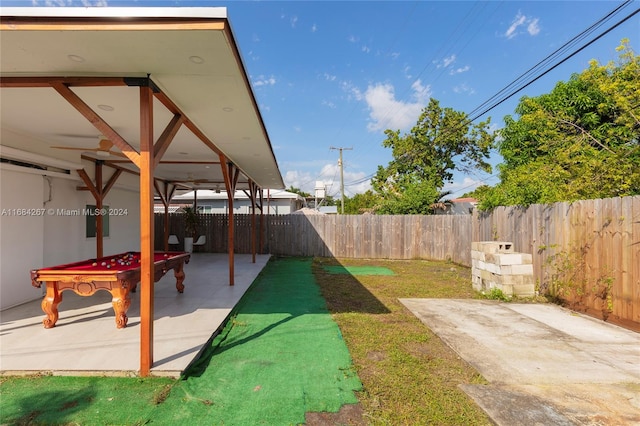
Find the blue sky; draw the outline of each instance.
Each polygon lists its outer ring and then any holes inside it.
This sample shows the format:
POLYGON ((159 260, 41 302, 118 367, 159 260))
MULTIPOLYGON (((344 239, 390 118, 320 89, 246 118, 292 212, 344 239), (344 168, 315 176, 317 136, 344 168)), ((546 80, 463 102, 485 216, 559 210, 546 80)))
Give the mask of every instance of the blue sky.
MULTIPOLYGON (((28 3, 11 2, 12 5, 67 6, 91 5, 168 7, 172 6, 225 7, 255 93, 285 184, 313 193, 316 181, 323 181, 331 195, 340 197, 339 151, 333 148, 350 148, 343 151, 345 194, 349 196, 369 189, 369 179, 380 165, 386 166, 392 158, 390 150, 382 147, 385 129, 409 131, 432 96, 442 105, 469 114, 536 64, 612 11, 622 1, 452 1, 444 2, 422 1, 284 1, 96 1, 40 0, 28 3)), ((480 118, 491 117, 495 129, 502 127, 504 115, 513 114, 520 97, 548 93, 558 81, 567 81, 571 74, 583 71, 591 58, 604 63, 618 58, 615 49, 623 38, 628 38, 633 49, 640 51, 640 15, 639 13, 564 63, 480 118)), ((495 184, 498 177, 481 173, 466 175, 457 172, 454 182, 446 187, 456 198, 481 183, 495 184)), ((571 49, 571 53, 640 7, 640 2, 636 0, 571 49)), ((500 163, 499 155, 494 155, 491 163, 500 163)))

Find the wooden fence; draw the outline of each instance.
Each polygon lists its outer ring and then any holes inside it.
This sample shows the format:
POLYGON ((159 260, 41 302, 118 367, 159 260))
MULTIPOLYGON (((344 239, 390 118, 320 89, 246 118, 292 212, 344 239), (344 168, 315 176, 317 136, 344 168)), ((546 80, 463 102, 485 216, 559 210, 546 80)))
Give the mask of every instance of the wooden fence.
MULTIPOLYGON (((257 244, 259 253, 293 256, 317 256, 347 258, 422 259, 445 260, 469 266, 471 241, 513 241, 516 251, 533 254, 535 280, 540 290, 548 290, 567 301, 571 307, 614 322, 640 330, 640 196, 531 206, 527 208, 510 207, 496 209, 492 212, 458 216, 378 215, 264 215, 262 244, 257 244)), ((228 219, 226 215, 200 214, 200 233, 208 237, 202 252, 227 252, 228 219)), ((251 253, 251 215, 235 215, 235 253, 251 253)), ((170 214, 170 232, 184 241, 184 228, 180 214, 170 214)), ((156 250, 163 247, 163 214, 156 214, 156 250)), ((259 216, 255 218, 257 227, 261 220, 259 216)))
POLYGON ((567 302, 571 308, 636 329, 640 332, 640 196, 580 201, 572 203, 557 203, 549 205, 534 205, 525 209, 516 207, 498 208, 488 214, 474 213, 473 239, 477 241, 488 240, 513 241, 516 251, 532 253, 536 283, 542 291, 548 290, 567 302))

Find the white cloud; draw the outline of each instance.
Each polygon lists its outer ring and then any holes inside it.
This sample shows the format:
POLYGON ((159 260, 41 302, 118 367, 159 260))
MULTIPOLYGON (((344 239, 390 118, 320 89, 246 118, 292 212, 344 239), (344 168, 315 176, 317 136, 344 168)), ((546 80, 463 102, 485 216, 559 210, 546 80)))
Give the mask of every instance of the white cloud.
POLYGON ((314 23, 311 28, 311 32, 315 33, 317 30, 317 25, 314 23))
POLYGON ((284 174, 283 178, 286 188, 293 187, 301 189, 306 192, 309 192, 309 188, 310 182, 312 188, 314 184, 314 180, 310 172, 302 172, 295 170, 289 170, 284 174))
POLYGON ((333 102, 324 100, 321 103, 321 105, 326 106, 332 109, 334 109, 338 106, 333 102))
MULTIPOLYGON (((370 189, 371 189, 370 179, 363 180, 367 175, 363 172, 357 172, 349 170, 349 162, 348 158, 345 158, 345 166, 343 172, 345 195, 345 197, 351 197, 358 193, 363 193, 370 189)), ((336 162, 324 165, 321 171, 322 180, 327 190, 327 194, 332 196, 337 200, 339 200, 341 196, 340 187, 340 168, 336 162)))
POLYGON ((540 28, 538 24, 539 20, 540 19, 536 18, 531 21, 530 21, 528 25, 527 30, 528 33, 533 36, 537 35, 540 31, 540 28))
POLYGON ((369 86, 364 94, 354 89, 354 93, 362 99, 368 104, 370 121, 367 127, 369 131, 373 132, 388 129, 407 129, 415 124, 431 93, 430 86, 423 86, 420 80, 416 80, 412 85, 414 102, 405 102, 395 99, 394 86, 380 83, 369 86))
POLYGON ((463 73, 468 71, 470 68, 467 64, 466 66, 453 69, 450 70, 449 74, 452 75, 463 73))
POLYGON ((444 58, 443 62, 443 66, 446 67, 447 67, 453 63, 454 63, 456 59, 456 55, 454 54, 452 54, 452 55, 446 58, 444 58))
POLYGON ((273 76, 269 77, 268 77, 261 75, 255 80, 254 79, 252 83, 254 87, 267 86, 272 86, 276 84, 276 80, 273 76))
POLYGON ((361 47, 361 51, 365 53, 369 53, 371 49, 368 46, 364 45, 361 47))
POLYGON ((518 12, 511 25, 507 30, 505 33, 505 35, 508 39, 512 38, 516 36, 518 27, 525 23, 526 17, 519 12, 518 12))
POLYGON ((292 28, 295 28, 298 21, 298 17, 296 16, 294 16, 290 18, 290 23, 292 28))
POLYGON ((429 98, 431 93, 430 86, 423 86, 421 80, 418 79, 413 83, 411 87, 414 91, 413 97, 415 98, 418 103, 425 104, 429 98))
POLYGON ((537 35, 540 31, 538 18, 528 18, 519 11, 513 20, 510 26, 504 34, 507 39, 511 39, 515 37, 519 34, 518 28, 523 25, 527 24, 527 33, 532 36, 537 35))
MULTIPOLYGON (((305 169, 305 171, 295 170, 289 170, 285 172, 283 178, 286 188, 293 186, 313 195, 315 192, 315 186, 316 182, 322 182, 326 189, 327 193, 337 199, 340 199, 340 169, 337 163, 337 156, 336 161, 322 165, 318 173, 313 173, 308 171, 309 167, 318 166, 307 163, 291 164, 296 169, 305 169)), ((349 160, 345 157, 345 167, 343 172, 345 187, 345 196, 350 197, 358 193, 363 193, 372 188, 369 179, 362 181, 366 176, 365 172, 357 172, 349 170, 349 160)))
POLYGON ((455 54, 451 54, 450 56, 444 58, 440 61, 436 60, 433 61, 434 64, 436 64, 436 68, 446 68, 453 64, 456 60, 457 58, 455 54))
POLYGON ((472 95, 476 93, 474 89, 466 85, 468 84, 465 83, 461 83, 463 84, 458 85, 453 88, 453 91, 458 94, 462 94, 466 93, 467 94, 472 95))

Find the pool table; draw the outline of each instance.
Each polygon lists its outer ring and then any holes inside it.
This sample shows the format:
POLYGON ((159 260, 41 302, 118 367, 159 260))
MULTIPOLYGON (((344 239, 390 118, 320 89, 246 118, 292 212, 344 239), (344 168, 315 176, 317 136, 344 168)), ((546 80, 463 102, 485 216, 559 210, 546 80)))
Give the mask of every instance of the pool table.
MULTIPOLYGON (((91 296, 99 290, 105 290, 111 293, 117 329, 126 327, 128 319, 126 313, 130 305, 130 292, 135 292, 141 277, 140 252, 127 252, 120 254, 34 270, 30 271, 32 286, 41 287, 42 282, 46 284, 46 293, 41 304, 43 310, 48 316, 42 320, 45 328, 53 328, 58 320, 58 306, 62 300, 62 291, 67 290, 72 290, 77 294, 83 296, 91 296)), ((191 253, 183 252, 154 252, 154 279, 157 283, 169 270, 173 269, 176 280, 176 288, 179 293, 184 292, 184 264, 189 262, 191 253)))

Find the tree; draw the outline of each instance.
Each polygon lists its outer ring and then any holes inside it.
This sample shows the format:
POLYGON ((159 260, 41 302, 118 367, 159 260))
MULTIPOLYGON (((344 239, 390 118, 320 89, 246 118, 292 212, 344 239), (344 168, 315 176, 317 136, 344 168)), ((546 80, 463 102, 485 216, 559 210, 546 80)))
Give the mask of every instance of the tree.
POLYGON ((569 81, 557 83, 551 93, 535 97, 523 97, 516 109, 517 119, 510 116, 505 117, 505 127, 500 133, 499 151, 505 162, 499 165, 501 182, 480 196, 480 209, 488 209, 502 205, 528 205, 536 203, 548 203, 640 194, 640 60, 624 41, 618 49, 621 53, 618 62, 601 65, 591 60, 589 68, 578 74, 572 75, 569 81))
POLYGON ((308 193, 303 191, 299 188, 293 187, 292 185, 287 189, 285 189, 289 192, 297 194, 303 197, 303 198, 307 198, 311 197, 311 194, 308 193))
POLYGON ((377 205, 379 201, 379 197, 371 190, 368 190, 364 193, 356 194, 352 197, 345 198, 345 214, 353 214, 374 213, 377 205))
POLYGON ((433 210, 431 206, 439 201, 444 184, 452 181, 454 170, 468 171, 477 168, 490 173, 491 167, 488 162, 489 154, 494 142, 494 135, 489 131, 490 119, 475 125, 470 122, 465 113, 456 111, 450 108, 442 108, 437 100, 431 99, 419 118, 417 123, 408 134, 400 135, 400 131, 385 130, 386 140, 382 142, 384 147, 391 148, 394 159, 385 167, 379 166, 376 174, 372 181, 372 187, 381 200, 376 211, 382 214, 430 214, 433 210))

